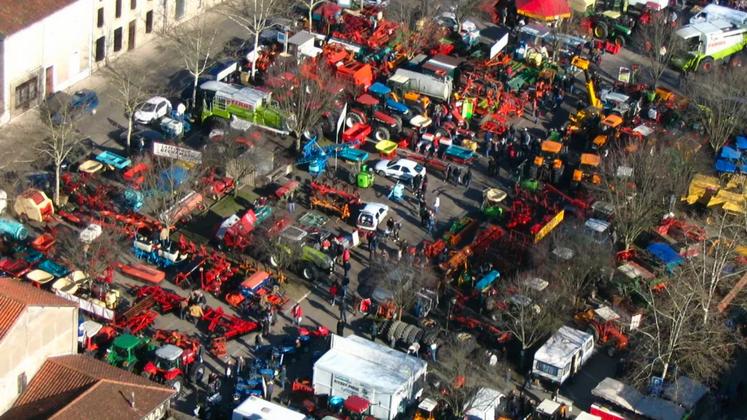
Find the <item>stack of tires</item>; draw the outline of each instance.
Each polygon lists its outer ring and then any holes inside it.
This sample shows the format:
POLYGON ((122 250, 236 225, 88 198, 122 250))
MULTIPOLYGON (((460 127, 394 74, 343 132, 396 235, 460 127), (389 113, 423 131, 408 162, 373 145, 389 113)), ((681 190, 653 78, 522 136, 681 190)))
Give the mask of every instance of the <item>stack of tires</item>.
POLYGON ((416 325, 397 320, 391 320, 386 324, 382 333, 383 337, 389 342, 395 341, 408 346, 418 341, 421 345, 428 346, 439 339, 440 329, 436 327, 428 328, 429 327, 422 328, 416 325))

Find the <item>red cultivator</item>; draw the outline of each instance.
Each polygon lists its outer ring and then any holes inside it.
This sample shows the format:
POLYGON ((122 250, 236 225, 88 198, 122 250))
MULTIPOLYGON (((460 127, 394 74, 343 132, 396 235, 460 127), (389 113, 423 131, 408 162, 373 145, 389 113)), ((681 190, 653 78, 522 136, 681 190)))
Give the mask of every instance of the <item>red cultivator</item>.
POLYGON ((175 293, 166 290, 159 286, 142 286, 135 289, 135 293, 134 293, 137 299, 149 298, 153 299, 155 305, 159 310, 163 314, 171 312, 178 307, 181 302, 186 299, 175 293))
POLYGON ((244 320, 237 316, 225 314, 222 308, 208 308, 205 312, 202 319, 207 322, 207 330, 212 334, 218 334, 228 340, 250 333, 258 329, 259 325, 255 321, 244 320))

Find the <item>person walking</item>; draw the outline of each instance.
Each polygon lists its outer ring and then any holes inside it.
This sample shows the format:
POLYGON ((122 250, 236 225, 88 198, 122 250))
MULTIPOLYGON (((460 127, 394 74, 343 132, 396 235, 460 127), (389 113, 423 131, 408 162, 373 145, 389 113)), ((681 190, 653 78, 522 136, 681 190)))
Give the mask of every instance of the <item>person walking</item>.
POLYGON ((289 213, 293 214, 295 211, 296 207, 295 194, 291 192, 288 197, 288 209, 289 213))
POLYGON ((284 393, 287 380, 287 369, 285 364, 284 363, 281 367, 279 375, 279 382, 281 389, 281 393, 284 393))
POLYGON ((375 319, 372 318, 371 323, 371 341, 375 341, 378 335, 378 325, 375 319))
POLYGON ((438 345, 434 340, 434 342, 430 344, 430 349, 431 357, 433 362, 437 362, 437 355, 438 345))
POLYGON ((336 327, 336 332, 338 336, 343 336, 344 332, 344 328, 345 324, 343 320, 342 319, 338 319, 336 327))
POLYGON ((245 366, 245 359, 243 355, 240 355, 236 360, 236 375, 239 377, 244 370, 245 366))
POLYGON ((233 378, 233 360, 228 359, 230 360, 226 363, 224 374, 224 379, 227 383, 228 382, 233 378))
POLYGON ((440 205, 440 193, 438 193, 435 198, 434 200, 433 207, 434 212, 437 214, 439 213, 440 205))
POLYGON ((330 297, 330 306, 334 306, 336 302, 339 286, 338 282, 335 280, 330 286, 328 290, 330 297))
POLYGON ((471 167, 467 169, 467 170, 463 177, 463 182, 466 188, 468 189, 470 186, 472 176, 471 167))
POLYGON ((300 303, 296 303, 291 310, 291 314, 295 322, 296 326, 300 326, 302 321, 303 315, 303 311, 300 305, 300 303))

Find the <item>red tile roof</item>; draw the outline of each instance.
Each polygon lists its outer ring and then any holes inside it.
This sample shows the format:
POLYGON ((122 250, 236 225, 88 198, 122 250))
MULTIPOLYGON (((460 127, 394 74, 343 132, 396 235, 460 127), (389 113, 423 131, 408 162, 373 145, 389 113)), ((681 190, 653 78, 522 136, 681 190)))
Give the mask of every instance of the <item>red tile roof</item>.
POLYGON ((18 419, 32 418, 76 419, 103 418, 119 420, 139 419, 151 412, 174 395, 175 390, 157 384, 149 380, 117 368, 85 355, 67 355, 48 359, 30 382, 27 389, 3 417, 18 419), (130 404, 134 395, 134 407, 130 404))
POLYGON ((77 307, 75 303, 57 296, 52 293, 36 288, 26 283, 14 279, 6 278, 0 278, 0 340, 9 331, 23 311, 28 306, 34 306, 77 307))
POLYGON ((0 0, 0 35, 8 36, 37 22, 63 8, 77 1, 78 0, 0 0))

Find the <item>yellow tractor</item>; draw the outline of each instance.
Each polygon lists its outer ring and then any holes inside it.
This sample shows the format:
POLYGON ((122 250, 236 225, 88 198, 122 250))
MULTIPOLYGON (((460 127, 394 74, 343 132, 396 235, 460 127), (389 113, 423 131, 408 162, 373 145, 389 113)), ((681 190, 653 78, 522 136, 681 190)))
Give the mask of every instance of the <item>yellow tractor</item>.
POLYGON ((601 175, 599 171, 600 161, 600 155, 593 153, 581 153, 580 160, 578 168, 574 169, 571 180, 572 186, 577 187, 579 184, 584 183, 595 185, 601 184, 601 175))
POLYGON ((560 180, 565 169, 565 165, 561 157, 565 148, 564 144, 557 141, 550 140, 546 140, 541 143, 540 153, 535 156, 530 167, 530 177, 537 180, 549 180, 553 183, 557 184, 560 180))
POLYGON ((569 121, 568 132, 574 132, 580 129, 589 118, 598 116, 602 108, 602 104, 596 93, 592 75, 589 69, 591 63, 589 60, 579 56, 574 56, 571 61, 572 65, 584 71, 589 106, 584 109, 578 110, 576 113, 569 116, 569 121))
POLYGON ((724 210, 732 213, 743 214, 747 214, 747 176, 743 175, 732 175, 723 183, 719 178, 701 174, 696 174, 691 181, 689 186, 687 195, 681 198, 685 203, 692 205, 700 203, 707 207, 720 207, 724 210))

